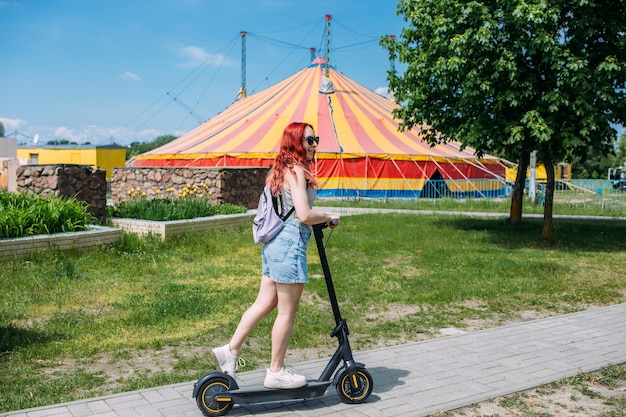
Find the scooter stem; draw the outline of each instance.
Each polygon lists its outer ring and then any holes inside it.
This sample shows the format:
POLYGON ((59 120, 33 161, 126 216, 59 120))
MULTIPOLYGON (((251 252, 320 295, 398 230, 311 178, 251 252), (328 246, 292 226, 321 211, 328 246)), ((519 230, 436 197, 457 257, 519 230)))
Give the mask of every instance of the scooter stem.
POLYGON ((323 229, 328 226, 324 223, 313 225, 313 230, 319 255, 320 261, 325 279, 331 305, 335 320, 336 326, 340 326, 342 320, 336 295, 324 246, 323 241, 323 229))

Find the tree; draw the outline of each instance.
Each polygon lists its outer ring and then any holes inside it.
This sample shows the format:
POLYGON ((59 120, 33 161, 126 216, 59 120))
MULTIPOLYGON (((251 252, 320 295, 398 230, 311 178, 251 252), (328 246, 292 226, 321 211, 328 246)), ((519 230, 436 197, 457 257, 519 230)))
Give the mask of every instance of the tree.
MULTIPOLYGON (((489 1, 439 0, 400 0, 397 10, 409 24, 398 38, 384 37, 380 41, 389 51, 391 58, 407 64, 402 76, 390 69, 388 74, 389 88, 400 106, 395 112, 403 129, 421 125, 427 141, 432 143, 449 141, 453 138, 476 149, 479 155, 493 153, 504 155, 522 165, 530 153, 537 150, 537 159, 553 174, 553 163, 562 160, 566 155, 579 156, 591 148, 608 154, 617 135, 610 123, 624 124, 626 117, 626 6, 626 0, 503 0, 489 1)), ((525 169, 519 169, 511 204, 510 221, 521 221, 525 169)), ((552 240, 553 175, 548 176, 542 237, 552 240)))
POLYGON ((616 159, 616 166, 620 165, 622 166, 626 166, 626 130, 624 130, 620 136, 619 140, 617 144, 616 156, 615 161, 616 159))
POLYGON ((569 159, 571 163, 572 176, 576 178, 605 179, 607 176, 608 169, 622 164, 619 163, 616 155, 612 153, 604 154, 595 150, 591 147, 588 147, 588 151, 586 155, 571 157, 569 159))
POLYGON ((4 137, 5 133, 5 129, 3 124, 4 123, 0 122, 0 137, 4 137))
POLYGON ((77 143, 73 141, 71 141, 67 139, 52 139, 54 140, 49 140, 47 143, 47 145, 76 145, 77 143))
POLYGON ((612 152, 608 153, 602 153, 590 147, 586 153, 580 156, 568 157, 567 160, 571 163, 572 175, 577 178, 606 179, 608 174, 608 169, 623 166, 626 162, 626 131, 623 130, 612 152))
POLYGON ((168 143, 178 138, 173 135, 161 135, 153 140, 152 142, 133 142, 128 148, 126 155, 126 159, 128 160, 135 156, 149 151, 155 149, 168 143))

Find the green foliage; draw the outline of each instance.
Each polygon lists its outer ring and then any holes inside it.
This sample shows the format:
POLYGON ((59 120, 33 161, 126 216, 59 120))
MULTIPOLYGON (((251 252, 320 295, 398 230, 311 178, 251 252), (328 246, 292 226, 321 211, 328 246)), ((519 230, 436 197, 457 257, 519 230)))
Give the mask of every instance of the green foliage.
POLYGON ((624 130, 620 136, 615 151, 615 155, 613 168, 621 166, 626 168, 626 130, 624 130))
POLYGON ((0 137, 4 137, 5 133, 5 128, 2 122, 0 122, 0 137))
POLYGON ((248 210, 244 207, 230 204, 214 205, 205 199, 198 197, 186 197, 175 199, 149 199, 140 198, 120 203, 113 207, 107 207, 107 213, 108 217, 128 218, 157 221, 164 221, 190 219, 201 217, 206 217, 221 214, 231 214, 244 213, 248 210))
POLYGON ((603 155, 612 150, 617 135, 613 125, 626 123, 626 22, 622 17, 626 12, 625 1, 601 0, 499 0, 495 1, 431 0, 400 0, 397 10, 409 24, 398 39, 384 36, 380 42, 389 49, 390 57, 408 65, 402 76, 392 70, 388 71, 389 90, 400 105, 394 112, 404 129, 420 125, 426 141, 435 143, 459 140, 462 146, 474 148, 478 155, 493 153, 519 163, 521 168, 512 195, 510 220, 516 222, 521 220, 521 190, 526 172, 525 165, 531 152, 536 152, 537 160, 546 166, 548 177, 545 197, 543 239, 552 240, 552 216, 554 181, 552 168, 555 162, 585 156, 590 148, 603 155))
POLYGON ((613 168, 620 165, 617 161, 616 156, 611 154, 603 154, 594 150, 591 146, 588 146, 588 152, 586 155, 571 157, 572 176, 575 178, 590 179, 606 179, 607 177, 609 168, 613 168))
POLYGON ((623 1, 604 0, 592 2, 584 0, 502 0, 493 2, 450 0, 401 0, 397 11, 409 24, 395 41, 387 36, 380 40, 389 50, 391 57, 408 65, 403 75, 389 71, 389 88, 401 107, 394 112, 402 121, 403 128, 426 123, 426 139, 431 142, 446 141, 454 138, 482 153, 498 153, 516 162, 523 153, 538 150, 538 160, 560 161, 566 156, 584 156, 590 147, 603 154, 610 152, 616 135, 610 123, 623 124, 626 120, 626 22, 623 18, 626 8, 623 1))
POLYGON ((615 166, 622 166, 626 165, 626 130, 624 130, 620 136, 620 138, 617 144, 616 155, 616 162, 615 166))
POLYGON ((88 205, 84 202, 78 201, 75 197, 67 198, 51 196, 44 198, 36 194, 31 195, 24 193, 0 192, 0 238, 14 238, 42 234, 50 234, 62 232, 71 232, 85 230, 87 225, 97 223, 97 220, 89 210, 88 205))
POLYGON ((573 178, 588 179, 606 179, 609 168, 614 168, 626 165, 626 130, 621 133, 615 146, 614 152, 605 154, 594 149, 588 145, 588 152, 579 156, 567 157, 571 163, 573 178))
POLYGON ((47 141, 47 145, 77 145, 77 142, 68 140, 69 139, 55 139, 47 141))
POLYGON ((163 135, 158 137, 151 142, 133 142, 128 148, 126 154, 126 158, 130 159, 135 156, 149 151, 155 149, 168 143, 178 138, 173 135, 163 135))

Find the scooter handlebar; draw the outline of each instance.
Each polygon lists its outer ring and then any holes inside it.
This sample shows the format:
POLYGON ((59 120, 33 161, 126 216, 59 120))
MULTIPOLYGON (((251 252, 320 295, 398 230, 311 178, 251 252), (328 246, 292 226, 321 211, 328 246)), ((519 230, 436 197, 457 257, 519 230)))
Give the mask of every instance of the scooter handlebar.
MULTIPOLYGON (((317 224, 314 226, 321 229, 327 228, 329 225, 325 222, 317 224)), ((339 224, 339 220, 335 218, 336 219, 332 219, 330 223, 332 226, 336 226, 339 224)))

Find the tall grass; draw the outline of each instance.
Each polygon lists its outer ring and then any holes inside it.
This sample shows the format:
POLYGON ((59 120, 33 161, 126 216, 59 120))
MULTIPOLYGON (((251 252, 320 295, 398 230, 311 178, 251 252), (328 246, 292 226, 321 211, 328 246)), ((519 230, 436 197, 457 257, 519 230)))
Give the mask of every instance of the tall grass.
POLYGON ((14 238, 42 234, 50 234, 62 232, 71 232, 85 230, 87 225, 97 223, 97 220, 89 210, 88 205, 84 202, 79 201, 74 197, 69 198, 52 196, 45 197, 35 194, 0 192, 0 238, 14 238))
MULTIPOLYGON (((319 203, 328 206, 378 208, 390 208, 420 210, 455 211, 492 212, 508 214, 510 210, 511 202, 510 198, 500 198, 488 199, 484 198, 464 199, 445 198, 429 199, 370 199, 356 198, 335 199, 325 198, 319 203)), ((619 217, 626 216, 626 194, 614 193, 612 198, 605 196, 594 196, 595 201, 591 202, 590 199, 555 197, 554 204, 554 215, 563 215, 593 216, 610 217, 619 217)), ((523 214, 535 214, 542 215, 545 207, 539 202, 534 201, 526 197, 523 202, 523 214)))
MULTIPOLYGON (((231 204, 211 204, 211 191, 206 183, 201 184, 187 184, 177 192, 172 188, 167 188, 163 197, 150 199, 146 199, 146 194, 137 189, 128 191, 128 196, 132 199, 107 208, 107 216, 114 217, 158 221, 180 220, 211 216, 219 214, 230 214, 245 213, 248 208, 231 204)), ((160 190, 156 189, 157 196, 161 195, 160 190)))
MULTIPOLYGON (((35 256, 28 260, 5 262, 0 272, 0 412, 197 379, 213 367, 209 349, 227 341, 244 309, 254 300, 259 283, 261 247, 253 244, 249 225, 210 231, 166 240, 125 234, 123 243, 110 248, 78 254, 52 253, 35 256)), ((538 316, 561 314, 624 301, 626 289, 626 222, 555 220, 555 244, 546 245, 540 238, 541 219, 529 219, 513 229, 506 221, 455 216, 407 214, 343 216, 341 226, 325 237, 327 253, 343 315, 350 324, 352 343, 356 351, 435 337, 441 327, 456 327, 470 330, 515 320, 532 312, 538 316)), ((314 242, 309 246, 309 282, 305 287, 289 352, 310 352, 298 360, 328 357, 336 342, 327 335, 334 324, 314 242)), ((242 371, 266 367, 270 353, 271 315, 256 328, 241 352, 248 364, 242 371)))
POLYGON ((219 214, 229 214, 244 213, 248 210, 244 207, 231 204, 226 204, 216 205, 211 203, 206 199, 194 197, 185 197, 187 198, 169 199, 148 199, 140 198, 120 203, 112 207, 107 207, 107 213, 108 217, 128 218, 157 221, 164 221, 188 219, 211 216, 219 214))

